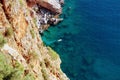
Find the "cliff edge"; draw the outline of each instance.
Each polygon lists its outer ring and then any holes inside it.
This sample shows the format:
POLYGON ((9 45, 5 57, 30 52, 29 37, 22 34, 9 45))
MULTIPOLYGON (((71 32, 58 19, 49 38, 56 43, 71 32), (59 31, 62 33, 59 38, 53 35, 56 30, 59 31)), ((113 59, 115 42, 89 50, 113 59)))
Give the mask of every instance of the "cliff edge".
POLYGON ((43 43, 39 34, 39 30, 41 33, 46 27, 44 26, 49 25, 49 22, 51 22, 51 19, 58 20, 55 16, 59 14, 57 13, 61 13, 61 7, 60 3, 56 0, 0 0, 0 80, 69 80, 65 74, 62 71, 60 67, 61 60, 60 59, 58 54, 53 50, 49 47, 46 47, 43 43))

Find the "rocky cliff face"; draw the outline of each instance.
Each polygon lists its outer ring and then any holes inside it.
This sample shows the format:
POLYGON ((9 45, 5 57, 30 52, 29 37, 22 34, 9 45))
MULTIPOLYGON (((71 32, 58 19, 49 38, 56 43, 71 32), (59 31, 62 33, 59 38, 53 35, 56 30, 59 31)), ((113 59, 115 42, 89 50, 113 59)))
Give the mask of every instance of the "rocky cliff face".
POLYGON ((62 9, 60 3, 61 5, 63 1, 59 0, 61 1, 57 0, 28 0, 29 7, 30 5, 31 7, 35 5, 33 4, 37 4, 36 3, 41 6, 55 13, 61 13, 62 11, 62 9))
MULTIPOLYGON (((39 34, 39 28, 41 28, 44 24, 41 22, 42 14, 38 12, 41 10, 42 10, 48 15, 48 13, 50 14, 49 16, 56 16, 51 13, 49 13, 49 11, 55 12, 59 12, 59 8, 61 10, 61 8, 59 2, 54 2, 54 0, 12 0, 0 0, 0 80, 68 80, 68 79, 65 74, 61 71, 60 66, 61 61, 58 54, 49 47, 46 47, 43 43, 39 34), (45 5, 48 5, 47 6, 41 5, 41 1, 43 2, 45 1, 45 5), (48 11, 42 9, 40 6, 44 7, 48 9, 48 11), (33 3, 31 3, 31 1, 36 1, 33 3), (55 6, 59 3, 58 7, 55 6), (49 5, 51 5, 52 3, 52 6, 50 6, 49 5), (58 11, 55 10, 57 9, 58 11)), ((45 25, 49 23, 47 21, 45 25)), ((48 19, 50 18, 45 18, 48 19)), ((45 21, 47 20, 42 20, 45 21)))

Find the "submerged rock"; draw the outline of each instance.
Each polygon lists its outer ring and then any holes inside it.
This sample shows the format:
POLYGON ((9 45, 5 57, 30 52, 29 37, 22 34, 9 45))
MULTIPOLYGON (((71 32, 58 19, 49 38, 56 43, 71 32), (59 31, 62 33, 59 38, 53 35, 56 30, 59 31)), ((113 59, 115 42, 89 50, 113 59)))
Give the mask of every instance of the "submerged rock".
POLYGON ((55 25, 60 22, 63 21, 63 18, 51 18, 48 23, 51 24, 55 25))

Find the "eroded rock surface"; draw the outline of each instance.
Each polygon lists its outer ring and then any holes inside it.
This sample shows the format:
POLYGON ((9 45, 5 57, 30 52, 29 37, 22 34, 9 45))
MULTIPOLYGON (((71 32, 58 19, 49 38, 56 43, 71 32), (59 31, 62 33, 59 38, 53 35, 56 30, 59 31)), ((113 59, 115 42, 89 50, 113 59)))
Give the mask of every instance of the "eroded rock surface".
POLYGON ((61 13, 62 11, 61 4, 64 2, 60 0, 61 1, 57 0, 27 0, 29 6, 31 7, 36 4, 37 4, 55 13, 61 13))
MULTIPOLYGON (((30 7, 28 7, 27 2, 24 0, 1 0, 0 3, 0 80, 8 80, 69 80, 65 74, 64 74, 60 68, 60 65, 61 61, 58 54, 49 47, 44 46, 38 31, 38 25, 36 25, 37 16, 35 11, 30 7)), ((54 3, 54 0, 48 0, 46 1, 54 3)), ((60 7, 61 6, 57 6, 56 9, 59 9, 60 7)), ((40 4, 38 5, 44 6, 42 5, 41 5, 41 1, 39 0, 40 2, 40 4)), ((43 0, 43 2, 44 2, 46 3, 47 2, 43 0)), ((50 6, 45 6, 48 7, 50 6)))

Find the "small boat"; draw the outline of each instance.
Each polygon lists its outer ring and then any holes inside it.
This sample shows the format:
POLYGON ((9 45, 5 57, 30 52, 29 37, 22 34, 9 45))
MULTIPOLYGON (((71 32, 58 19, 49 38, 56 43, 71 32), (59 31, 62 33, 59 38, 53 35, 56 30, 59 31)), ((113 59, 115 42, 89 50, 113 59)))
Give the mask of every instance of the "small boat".
POLYGON ((60 42, 63 40, 61 39, 56 40, 59 42, 60 42))

